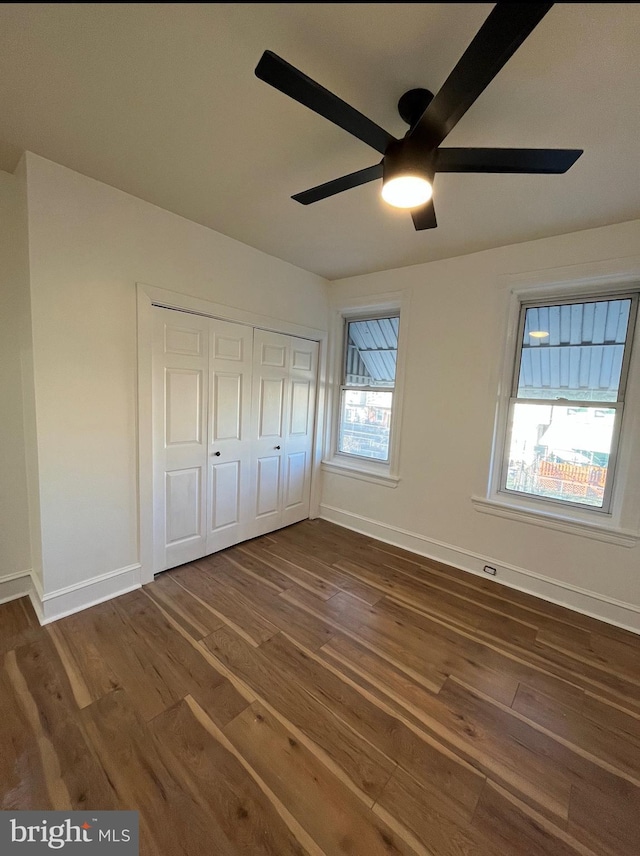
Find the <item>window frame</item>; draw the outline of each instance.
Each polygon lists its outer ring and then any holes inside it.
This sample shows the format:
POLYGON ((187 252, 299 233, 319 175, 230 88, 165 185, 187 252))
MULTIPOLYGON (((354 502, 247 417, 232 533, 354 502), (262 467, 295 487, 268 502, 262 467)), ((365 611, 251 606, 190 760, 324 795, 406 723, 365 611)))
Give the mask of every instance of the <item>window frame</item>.
POLYGON ((409 295, 405 292, 388 292, 347 299, 336 299, 333 303, 333 318, 331 328, 329 383, 327 389, 327 419, 322 469, 327 472, 360 480, 389 488, 397 488, 399 481, 400 444, 405 368, 405 358, 408 339, 409 309, 409 295), (345 378, 345 350, 348 321, 381 318, 399 316, 398 347, 396 362, 396 373, 389 433, 389 457, 386 461, 338 452, 342 390, 345 378))
POLYGON ((601 514, 610 514, 617 471, 619 447, 624 416, 627 381, 634 345, 640 290, 637 286, 635 290, 571 295, 519 300, 519 317, 510 392, 507 404, 507 415, 504 434, 502 440, 502 454, 499 479, 499 493, 509 496, 523 497, 537 503, 542 503, 542 507, 553 506, 560 508, 576 508, 601 514), (626 299, 631 301, 616 401, 588 399, 541 399, 518 397, 518 387, 524 347, 523 343, 527 309, 571 305, 626 299), (614 424, 602 505, 598 506, 547 497, 506 487, 515 406, 517 403, 550 406, 559 401, 566 402, 567 406, 608 409, 615 411, 614 424))
POLYGON ((349 325, 354 322, 379 320, 390 318, 398 318, 398 344, 400 337, 400 310, 373 313, 369 312, 362 315, 358 314, 343 317, 344 330, 343 334, 340 385, 338 405, 335 455, 364 462, 371 462, 385 465, 389 465, 391 459, 394 423, 393 417, 396 399, 398 346, 396 349, 396 369, 393 386, 389 387, 363 386, 355 386, 347 384, 347 364, 349 325), (351 390, 365 392, 390 392, 392 397, 387 455, 385 459, 348 452, 340 449, 340 429, 344 398, 346 392, 351 390))
POLYGON ((485 427, 488 443, 487 478, 483 488, 471 494, 470 500, 476 512, 626 547, 634 547, 640 539, 640 493, 636 488, 640 474, 640 443, 635 439, 640 433, 640 318, 636 325, 627 379, 624 419, 620 423, 617 463, 609 511, 605 513, 585 505, 577 506, 541 501, 528 495, 510 494, 500 490, 504 442, 516 355, 519 344, 518 334, 521 303, 556 303, 575 298, 581 300, 596 296, 610 298, 640 291, 640 257, 634 256, 498 276, 496 286, 502 298, 502 319, 495 331, 497 345, 491 375, 491 383, 497 392, 493 413, 485 427))

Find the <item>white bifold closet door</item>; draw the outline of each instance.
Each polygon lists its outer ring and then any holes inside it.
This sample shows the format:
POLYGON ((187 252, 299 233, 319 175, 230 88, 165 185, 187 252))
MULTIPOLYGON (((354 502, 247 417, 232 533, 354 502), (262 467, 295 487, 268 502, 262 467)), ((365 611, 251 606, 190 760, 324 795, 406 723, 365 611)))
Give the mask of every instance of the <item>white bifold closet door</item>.
POLYGON ((318 346, 316 342, 256 329, 254 334, 253 383, 254 488, 251 493, 254 505, 252 537, 293 523, 308 517, 313 443, 315 393, 318 346))
POLYGON ((154 308, 153 381, 154 509, 154 573, 188 562, 248 539, 308 517, 312 459, 317 343, 174 310, 154 308))

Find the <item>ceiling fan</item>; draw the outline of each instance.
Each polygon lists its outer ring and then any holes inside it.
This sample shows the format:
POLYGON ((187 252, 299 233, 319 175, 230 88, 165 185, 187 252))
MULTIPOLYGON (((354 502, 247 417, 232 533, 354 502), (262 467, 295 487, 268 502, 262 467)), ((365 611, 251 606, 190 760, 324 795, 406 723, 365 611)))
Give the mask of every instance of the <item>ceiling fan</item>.
POLYGON ((440 148, 442 143, 461 118, 551 8, 553 3, 522 3, 498 2, 436 95, 425 89, 412 89, 402 95, 398 103, 398 112, 410 128, 402 139, 397 139, 371 120, 271 51, 265 51, 255 70, 256 76, 345 130, 383 155, 382 160, 376 164, 294 195, 293 200, 306 205, 377 179, 383 178, 382 196, 389 204, 410 209, 416 230, 435 228, 437 224, 432 197, 433 176, 439 172, 558 174, 566 172, 583 153, 580 149, 440 148))

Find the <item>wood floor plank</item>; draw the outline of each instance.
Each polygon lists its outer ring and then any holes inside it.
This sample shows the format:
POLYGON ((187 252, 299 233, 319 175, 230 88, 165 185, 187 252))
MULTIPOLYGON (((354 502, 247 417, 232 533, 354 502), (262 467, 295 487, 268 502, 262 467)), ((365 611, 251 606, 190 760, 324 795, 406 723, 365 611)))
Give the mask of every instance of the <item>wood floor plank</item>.
MULTIPOLYGON (((399 691, 392 675, 393 667, 349 639, 335 637, 332 641, 320 651, 321 655, 339 663, 343 674, 372 694, 430 734, 446 747, 488 776, 492 776, 534 804, 541 803, 550 815, 562 817, 567 813, 544 791, 544 778, 539 788, 536 783, 537 771, 532 769, 514 770, 512 766, 504 763, 505 754, 508 758, 508 748, 492 745, 492 736, 497 735, 501 740, 501 731, 498 723, 488 729, 473 727, 463 708, 448 704, 436 693, 430 693, 422 688, 400 685, 399 691)), ((567 785, 564 790, 566 805, 567 785)), ((548 778, 552 778, 547 769, 548 778)))
POLYGON ((634 715, 628 711, 611 704, 608 700, 599 697, 587 692, 584 696, 581 712, 591 721, 604 727, 613 735, 620 735, 624 741, 630 740, 640 747, 640 713, 634 715))
POLYGON ((93 699, 92 695, 76 659, 74 650, 68 645, 61 631, 54 623, 45 628, 56 649, 60 661, 64 668, 78 708, 86 707, 93 699))
POLYGON ((5 671, 29 725, 31 739, 35 741, 40 750, 44 778, 51 803, 54 808, 79 810, 92 808, 113 809, 118 807, 111 784, 87 742, 70 686, 51 640, 44 632, 39 639, 8 653, 5 659, 5 671))
MULTIPOLYGON (((394 605, 395 609, 413 613, 412 622, 428 630, 429 635, 444 636, 452 646, 456 637, 468 638, 467 651, 475 651, 473 661, 480 660, 483 667, 491 668, 491 663, 499 674, 507 674, 524 679, 522 665, 526 669, 532 666, 537 672, 536 685, 542 681, 554 683, 556 678, 572 683, 587 686, 616 703, 624 702, 633 710, 640 712, 640 698, 638 685, 608 671, 577 662, 570 656, 554 649, 546 648, 536 641, 533 645, 503 640, 491 639, 476 635, 458 623, 445 621, 434 614, 428 614, 406 602, 396 601, 394 596, 384 598, 376 607, 390 609, 394 605), (520 665, 514 665, 519 660, 520 665)), ((465 680, 470 683, 474 683, 469 676, 465 680)), ((478 689, 484 689, 478 684, 478 689)))
POLYGON ((527 770, 526 761, 534 758, 540 770, 536 778, 539 784, 543 779, 542 770, 553 766, 558 785, 567 780, 574 789, 587 781, 604 793, 640 805, 640 779, 616 768, 589 752, 576 741, 570 742, 544 728, 539 728, 531 721, 488 697, 483 697, 476 691, 450 678, 439 693, 451 706, 455 701, 479 727, 488 722, 499 732, 502 740, 519 747, 509 754, 512 761, 522 752, 523 758, 517 765, 523 773, 527 770))
POLYGON ((224 625, 224 622, 176 582, 170 574, 164 573, 156 576, 153 582, 145 587, 145 594, 169 611, 172 615, 190 634, 193 638, 198 640, 224 625))
MULTIPOLYGON (((188 642, 172 623, 172 619, 182 628, 181 622, 170 613, 166 616, 145 590, 132 592, 119 600, 117 608, 125 618, 131 632, 131 643, 141 658, 153 655, 156 671, 178 700, 192 695, 216 723, 223 725, 247 707, 247 701, 230 685, 228 680, 205 659, 200 648, 188 642)), ((184 632, 189 636, 189 632, 183 627, 184 632)))
POLYGON ((410 729, 403 721, 387 711, 332 672, 323 667, 318 661, 283 637, 277 636, 261 647, 274 667, 281 670, 357 732, 429 789, 438 793, 439 799, 452 801, 458 811, 473 812, 484 777, 467 765, 456 760, 437 742, 410 729))
POLYGON ((334 588, 333 594, 338 593, 335 589, 344 591, 369 603, 374 603, 381 598, 380 590, 359 582, 351 577, 340 572, 326 562, 310 556, 303 551, 288 544, 278 544, 274 545, 266 545, 262 548, 265 555, 282 559, 295 566, 306 571, 320 580, 331 583, 334 588))
POLYGON ((415 850, 408 845, 385 823, 363 804, 303 746, 299 744, 267 710, 256 703, 227 726, 223 731, 239 751, 286 805, 327 856, 350 854, 356 856, 388 856, 392 854, 415 854, 415 850))
POLYGON ((191 779, 228 841, 234 842, 235 852, 267 856, 302 856, 307 852, 288 828, 272 804, 238 760, 200 724, 187 703, 183 701, 159 716, 151 723, 150 728, 181 770, 183 779, 191 779))
POLYGON ((510 704, 517 690, 518 679, 503 668, 496 668, 486 662, 485 651, 481 645, 439 625, 435 624, 425 616, 410 613, 400 605, 384 599, 373 605, 365 604, 350 596, 343 593, 328 600, 326 607, 320 606, 315 609, 331 616, 345 630, 350 629, 363 640, 383 649, 392 657, 403 662, 433 683, 440 685, 453 672, 481 689, 510 704))
POLYGON ((93 701, 97 700, 120 686, 120 680, 113 668, 112 663, 95 623, 99 613, 112 614, 111 610, 96 608, 77 613, 55 622, 55 630, 68 650, 72 659, 73 667, 79 670, 82 680, 93 701))
POLYGON ((278 632, 278 627, 265 619, 248 604, 220 584, 216 578, 208 573, 193 566, 185 566, 172 571, 172 578, 211 609, 216 615, 254 645, 258 645, 278 632))
POLYGON ((349 637, 338 633, 325 645, 320 650, 320 654, 328 657, 334 662, 341 664, 342 668, 354 669, 374 685, 382 688, 386 696, 395 700, 405 709, 421 710, 439 692, 446 679, 445 675, 429 689, 414 680, 387 660, 377 655, 373 651, 349 637))
POLYGON ((263 556, 268 545, 260 546, 261 542, 256 540, 241 544, 226 553, 242 571, 273 590, 279 593, 286 590, 295 585, 294 581, 277 570, 275 566, 263 560, 263 556))
POLYGON ((390 646, 382 647, 376 643, 381 640, 366 641, 356 629, 340 619, 340 612, 335 613, 329 601, 320 602, 307 592, 291 590, 283 593, 281 597, 291 604, 313 615, 320 617, 336 631, 336 635, 342 635, 357 642, 381 659, 387 661, 401 674, 407 677, 430 691, 437 692, 442 685, 446 677, 428 663, 420 661, 415 669, 404 657, 394 656, 393 650, 389 650, 390 646))
POLYGON ((434 615, 476 630, 498 639, 503 639, 523 644, 535 642, 538 628, 528 615, 516 615, 498 607, 503 605, 481 595, 483 593, 455 590, 448 586, 434 584, 427 578, 394 571, 393 598, 417 606, 425 613, 434 615), (397 584, 401 576, 406 576, 411 582, 411 586, 397 584))
POLYGON ((255 650, 229 631, 224 629, 215 632, 204 640, 209 650, 251 687, 262 701, 267 703, 311 739, 362 792, 371 798, 371 805, 376 800, 397 765, 364 739, 355 731, 331 714, 329 710, 301 688, 299 684, 291 682, 276 669, 270 659, 263 654, 261 649, 255 650))
MULTIPOLYGON (((429 734, 487 776, 491 776, 509 788, 532 805, 540 807, 548 816, 562 819, 567 817, 570 789, 568 775, 543 757, 538 758, 505 734, 501 723, 492 716, 492 709, 483 719, 469 710, 469 699, 454 699, 441 692, 437 694, 423 693, 418 706, 391 691, 390 699, 406 706, 407 711, 429 734)), ((351 642, 342 643, 338 658, 346 664, 352 663, 356 669, 363 660, 351 642)), ((364 659, 369 661, 370 673, 375 692, 387 692, 384 679, 380 679, 370 655, 364 659)), ((338 650, 335 639, 327 648, 329 652, 338 650)), ((361 683, 366 688, 367 670, 359 672, 365 677, 361 683)))
POLYGON ((190 856, 196 856, 208 850, 211 842, 215 841, 216 853, 222 856, 235 856, 237 851, 201 798, 192 792, 180 769, 165 757, 161 744, 153 739, 151 731, 137 715, 124 689, 118 689, 84 709, 81 713, 87 731, 122 805, 140 810, 141 837, 144 845, 140 852, 190 856))
POLYGON ((449 805, 444 812, 437 799, 403 770, 399 768, 390 779, 373 811, 380 814, 382 810, 394 817, 420 841, 432 856, 494 856, 494 852, 485 845, 480 836, 471 832, 469 819, 463 815, 452 815, 449 805))
POLYGON ((117 600, 116 607, 129 630, 128 639, 141 660, 147 657, 154 658, 153 662, 158 673, 176 696, 176 700, 183 698, 195 688, 208 688, 223 682, 223 676, 213 671, 210 667, 191 645, 179 634, 165 617, 151 597, 140 589, 127 594, 117 600))
POLYGON ((558 632, 558 628, 553 629, 543 628, 537 633, 537 641, 540 646, 553 649, 592 667, 600 672, 608 673, 636 684, 640 684, 640 666, 635 648, 604 636, 583 630, 576 632, 558 632))
POLYGON ((504 789, 488 781, 481 796, 471 827, 472 834, 479 833, 490 848, 492 854, 509 854, 509 856, 596 856, 598 850, 592 850, 574 838, 561 827, 552 823, 515 798, 504 789))
POLYGON ((173 674, 167 672, 159 652, 144 643, 144 639, 133 631, 121 612, 122 598, 93 607, 80 615, 90 622, 93 639, 102 657, 108 664, 108 668, 116 676, 113 682, 116 688, 124 687, 133 703, 143 719, 148 720, 169 707, 182 697, 182 688, 174 685, 173 674))
POLYGON ((295 584, 310 591, 320 598, 326 599, 338 593, 339 589, 329 581, 326 574, 322 577, 312 573, 308 570, 285 557, 282 557, 282 551, 277 551, 277 546, 272 549, 260 548, 257 544, 245 550, 240 549, 238 553, 250 556, 261 561, 272 568, 295 584))
POLYGON ((570 807, 568 831, 577 838, 595 849, 597 853, 603 853, 609 856, 636 856, 640 851, 640 803, 636 789, 628 787, 628 793, 622 795, 619 791, 614 795, 589 781, 585 781, 573 788, 570 807))
MULTIPOLYGON (((271 626, 280 631, 284 630, 306 646, 314 650, 327 642, 333 634, 333 629, 322 620, 298 609, 282 598, 287 592, 277 595, 269 591, 265 591, 256 581, 240 572, 236 573, 220 572, 218 576, 218 586, 223 586, 228 597, 238 599, 271 626)), ((318 603, 324 602, 303 588, 299 590, 312 597, 318 603)))
POLYGON ((595 690, 605 694, 614 701, 624 701, 631 706, 634 711, 640 713, 640 681, 633 679, 613 670, 609 667, 600 665, 560 649, 537 641, 530 654, 547 663, 559 673, 572 675, 595 690))
POLYGON ((20 702, 21 691, 18 687, 18 695, 11 683, 5 667, 4 657, 0 671, 0 734, 2 738, 0 757, 0 810, 46 810, 54 808, 54 795, 49 794, 43 755, 47 750, 34 734, 29 725, 30 716, 35 722, 36 735, 40 730, 36 717, 36 711, 25 710, 25 704, 20 702))
MULTIPOLYGON (((624 737, 619 732, 615 733, 576 711, 561 704, 557 700, 531 688, 521 683, 512 705, 513 709, 521 713, 529 719, 542 725, 550 731, 575 744, 596 757, 601 758, 613 767, 636 778, 640 769, 640 744, 624 737)), ((637 727, 640 733, 640 721, 636 721, 637 727)))
POLYGON ((41 628, 26 598, 0 607, 0 809, 134 808, 140 811, 142 856, 274 856, 391 856, 640 856, 640 637, 494 582, 320 520, 309 520, 166 572, 148 586, 41 628))
POLYGON ((300 592, 289 591, 282 594, 283 598, 314 615, 321 617, 345 635, 364 645, 426 688, 437 691, 444 681, 453 671, 448 654, 457 654, 454 661, 464 666, 466 681, 476 684, 472 674, 478 669, 480 677, 477 685, 486 689, 493 684, 493 693, 505 702, 514 696, 519 682, 524 681, 560 699, 574 703, 577 695, 580 701, 584 693, 580 687, 548 671, 538 663, 529 664, 521 656, 503 652, 485 640, 474 639, 455 627, 440 623, 426 616, 421 617, 428 622, 428 640, 415 655, 410 654, 415 638, 413 632, 390 637, 388 632, 383 634, 377 621, 373 628, 368 629, 366 624, 358 624, 340 619, 343 611, 332 599, 323 603, 305 596, 300 592), (459 656, 459 643, 467 645, 465 659, 459 656), (445 648, 441 648, 444 634, 445 648), (411 644, 404 643, 405 636, 411 644), (464 638, 458 641, 460 634, 464 638))
POLYGON ((38 636, 39 625, 32 607, 27 597, 23 597, 0 605, 2 617, 0 624, 0 657, 8 651, 34 640, 38 636))

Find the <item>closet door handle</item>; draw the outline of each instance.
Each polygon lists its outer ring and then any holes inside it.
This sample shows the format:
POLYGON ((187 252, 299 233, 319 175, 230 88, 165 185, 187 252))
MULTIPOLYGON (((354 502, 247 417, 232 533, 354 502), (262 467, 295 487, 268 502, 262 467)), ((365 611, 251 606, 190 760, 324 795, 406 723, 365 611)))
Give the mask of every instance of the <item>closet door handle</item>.
POLYGON ((281 446, 279 445, 277 445, 273 448, 276 450, 280 450, 281 446))
POLYGON ((221 452, 219 451, 217 451, 213 453, 216 457, 219 457, 221 454, 221 452))

